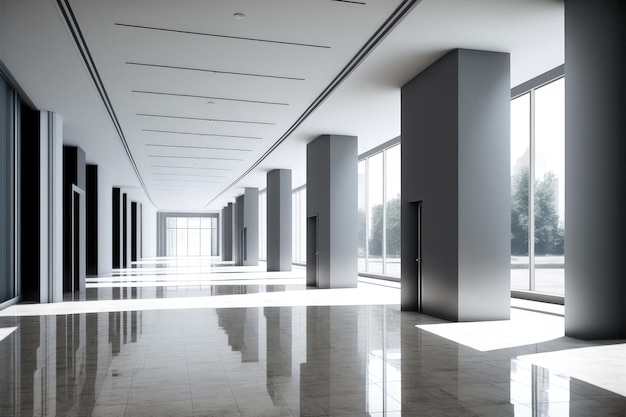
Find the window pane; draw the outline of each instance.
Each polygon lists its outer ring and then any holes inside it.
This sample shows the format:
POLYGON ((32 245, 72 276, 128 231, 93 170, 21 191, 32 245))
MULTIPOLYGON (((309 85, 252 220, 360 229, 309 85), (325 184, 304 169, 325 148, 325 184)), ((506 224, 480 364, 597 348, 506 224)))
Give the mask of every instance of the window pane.
POLYGON ((198 217, 189 217, 187 223, 187 227, 190 229, 199 229, 200 227, 200 218, 198 217))
POLYGON ((200 256, 200 231, 199 227, 194 229, 188 229, 188 237, 187 256, 200 256))
POLYGON ((178 217, 177 219, 176 217, 177 223, 177 228, 187 228, 187 218, 185 217, 178 217))
POLYGON ((366 213, 367 209, 366 204, 366 193, 365 160, 363 160, 358 163, 358 229, 357 233, 358 239, 358 271, 366 272, 366 268, 365 261, 367 232, 366 227, 366 213))
MULTIPOLYGON (((16 296, 15 285, 15 244, 14 246, 16 217, 14 210, 14 203, 16 199, 14 184, 16 169, 14 162, 15 142, 15 127, 13 122, 15 114, 15 109, 12 90, 0 76, 0 202, 0 258, 0 303, 10 299, 16 296)), ((27 257, 30 254, 22 254, 27 257)))
POLYGON ((385 166, 386 214, 386 247, 385 274, 398 277, 400 276, 400 252, 401 230, 400 205, 401 189, 401 156, 400 145, 396 145, 385 152, 386 156, 385 166))
POLYGON ((299 231, 297 227, 298 223, 298 215, 297 217, 298 209, 297 192, 292 192, 292 250, 293 262, 299 262, 297 249, 298 235, 299 231))
POLYGON ((209 217, 203 217, 201 218, 200 227, 204 229, 212 227, 211 226, 211 218, 209 217))
POLYGON ((511 191, 512 195, 511 204, 511 289, 530 290, 529 252, 528 238, 529 234, 529 194, 530 140, 530 92, 511 101, 511 191))
POLYGON ((188 255, 187 250, 187 229, 176 229, 176 256, 186 256, 188 255))
POLYGON ((200 232, 200 243, 201 247, 200 254, 202 256, 211 256, 211 229, 201 229, 200 232))
POLYGON ((565 207, 564 192, 565 187, 564 130, 564 79, 562 78, 535 90, 535 197, 534 201, 535 213, 535 238, 535 291, 564 295, 564 211, 565 207))
POLYGON ((218 237, 218 233, 217 228, 211 228, 211 256, 217 256, 218 254, 218 240, 217 242, 218 237))
POLYGON ((259 207, 258 211, 259 219, 259 259, 267 259, 267 210, 267 196, 266 192, 261 192, 259 195, 259 207))
POLYGON ((368 256, 367 271, 372 273, 383 274, 382 260, 383 240, 383 154, 382 152, 369 158, 368 163, 368 214, 369 218, 368 243, 368 256))
POLYGON ((166 227, 169 228, 176 228, 176 218, 174 217, 167 217, 166 220, 166 227))
POLYGON ((168 229, 166 233, 167 233, 166 240, 167 240, 166 251, 166 256, 177 256, 176 245, 177 241, 176 240, 176 229, 168 229))
POLYGON ((307 214, 306 209, 306 199, 307 193, 306 189, 302 189, 299 193, 300 205, 300 213, 299 217, 300 225, 300 231, 299 236, 300 240, 299 245, 299 257, 302 262, 306 263, 306 218, 307 214))

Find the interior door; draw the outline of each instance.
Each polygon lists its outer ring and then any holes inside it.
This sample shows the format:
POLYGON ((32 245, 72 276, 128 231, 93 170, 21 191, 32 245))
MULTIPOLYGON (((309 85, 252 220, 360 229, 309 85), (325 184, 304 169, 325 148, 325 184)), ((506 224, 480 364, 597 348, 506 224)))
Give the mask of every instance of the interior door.
POLYGON ((319 287, 319 240, 317 216, 307 217, 307 286, 319 287))
POLYGON ((420 201, 416 203, 417 226, 416 235, 417 242, 416 247, 416 264, 417 292, 418 290, 417 299, 417 311, 422 313, 422 272, 421 268, 422 264, 422 241, 421 237, 422 225, 422 202, 420 201))

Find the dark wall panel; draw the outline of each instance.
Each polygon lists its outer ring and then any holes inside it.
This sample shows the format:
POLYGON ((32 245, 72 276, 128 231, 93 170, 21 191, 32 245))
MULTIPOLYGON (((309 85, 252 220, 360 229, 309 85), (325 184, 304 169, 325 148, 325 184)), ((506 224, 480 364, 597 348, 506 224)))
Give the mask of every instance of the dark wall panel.
POLYGON ((86 272, 87 276, 96 276, 98 273, 98 166, 89 164, 86 167, 86 210, 87 219, 86 234, 87 238, 86 255, 87 259, 86 272))
POLYGON ((117 269, 121 267, 121 192, 120 188, 113 188, 112 191, 112 258, 112 268, 117 269))
POLYGON ((138 205, 136 202, 132 202, 131 205, 131 261, 136 262, 138 259, 138 205))
POLYGON ((21 233, 20 246, 20 255, 21 293, 23 300, 28 301, 39 302, 41 286, 40 279, 40 209, 41 205, 40 196, 40 164, 32 162, 39 161, 41 151, 39 146, 40 124, 40 113, 31 109, 22 103, 20 113, 20 145, 21 149, 20 158, 20 227, 21 233))
POLYGON ((63 151, 63 292, 78 291, 84 282, 85 271, 76 268, 80 265, 86 265, 85 260, 79 259, 83 256, 80 250, 81 246, 76 241, 85 231, 75 228, 81 224, 77 219, 86 215, 76 208, 80 206, 74 203, 85 197, 86 179, 86 170, 85 153, 80 147, 64 146, 63 151), (72 283, 73 271, 77 273, 74 278, 72 283), (73 187, 78 188, 76 192, 73 187))
POLYGON ((121 268, 128 268, 128 198, 126 193, 122 193, 122 241, 121 245, 122 249, 122 263, 121 268))

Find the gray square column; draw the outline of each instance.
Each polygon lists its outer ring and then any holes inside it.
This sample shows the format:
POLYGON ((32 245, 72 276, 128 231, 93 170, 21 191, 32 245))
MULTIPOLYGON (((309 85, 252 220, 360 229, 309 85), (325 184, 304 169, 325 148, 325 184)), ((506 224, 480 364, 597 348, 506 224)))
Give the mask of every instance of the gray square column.
POLYGON ((357 215, 358 209, 357 136, 322 135, 307 145, 307 285, 322 288, 353 288, 357 286, 357 215))
POLYGON ((291 170, 285 169, 276 169, 267 173, 267 271, 291 271, 292 267, 292 179, 291 170))
POLYGON ((566 206, 565 231, 565 332, 567 336, 585 339, 626 339, 626 277, 624 271, 624 255, 626 251, 626 217, 623 210, 626 205, 626 83, 624 77, 626 8, 621 0, 594 2, 578 0, 567 0, 565 4, 565 202, 566 206))
POLYGON ((233 261, 233 221, 234 207, 233 203, 228 203, 228 205, 222 209, 222 238, 223 243, 222 248, 222 261, 233 261))
POLYGON ((401 254, 402 310, 415 310, 452 321, 490 320, 509 319, 510 312, 510 54, 470 50, 454 50, 445 55, 402 87, 401 97, 402 159, 401 254))
POLYGON ((259 241, 258 202, 259 198, 258 188, 246 187, 244 193, 237 197, 235 208, 236 215, 235 222, 235 239, 237 243, 236 264, 241 265, 254 266, 258 265, 259 257, 258 239, 259 241))

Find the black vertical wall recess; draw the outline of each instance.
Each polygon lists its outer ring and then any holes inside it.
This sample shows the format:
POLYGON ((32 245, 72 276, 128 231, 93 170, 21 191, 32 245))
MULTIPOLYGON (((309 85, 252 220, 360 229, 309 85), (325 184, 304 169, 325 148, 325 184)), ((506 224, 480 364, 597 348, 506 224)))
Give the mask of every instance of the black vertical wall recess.
POLYGON ((137 222, 138 218, 137 203, 135 202, 131 202, 131 261, 137 261, 137 245, 138 241, 137 237, 138 226, 137 222))
POLYGON ((20 112, 20 141, 19 146, 21 147, 20 158, 20 221, 21 237, 20 242, 21 294, 24 301, 40 302, 40 247, 39 243, 40 235, 40 164, 36 162, 40 160, 39 131, 40 125, 39 112, 33 110, 22 102, 20 112))
POLYGON ((128 257, 127 253, 128 247, 128 226, 127 221, 128 223, 127 202, 127 195, 125 192, 122 197, 122 267, 127 269, 128 263, 128 257))
POLYGON ((64 146, 63 149, 63 292, 70 292, 74 290, 78 291, 79 287, 73 280, 73 274, 80 272, 77 267, 80 255, 80 244, 75 245, 74 241, 78 239, 80 235, 80 221, 73 222, 73 215, 77 218, 80 214, 79 206, 74 204, 75 199, 79 201, 80 196, 74 196, 75 192, 73 186, 84 191, 86 187, 86 172, 85 153, 80 147, 64 146), (74 234, 74 229, 78 227, 78 230, 74 234))
POLYGON ((86 255, 87 259, 86 266, 86 274, 89 276, 94 276, 98 274, 98 165, 87 165, 86 204, 86 213, 87 217, 86 232, 86 255))
POLYGON ((112 268, 117 269, 121 267, 121 258, 120 260, 121 249, 120 245, 121 239, 121 222, 120 213, 121 193, 120 188, 113 188, 112 193, 112 263, 112 268))

